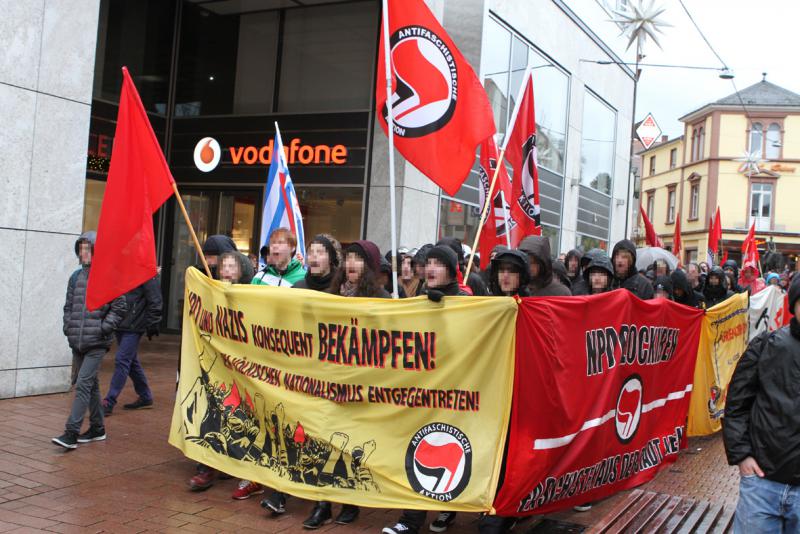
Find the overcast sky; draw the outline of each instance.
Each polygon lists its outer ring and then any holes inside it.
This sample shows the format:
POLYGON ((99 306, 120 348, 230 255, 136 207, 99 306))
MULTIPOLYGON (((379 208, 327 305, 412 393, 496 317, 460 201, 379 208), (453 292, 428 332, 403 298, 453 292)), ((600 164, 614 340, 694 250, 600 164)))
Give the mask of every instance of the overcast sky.
MULTIPOLYGON (((683 0, 686 6, 715 49, 735 73, 734 83, 741 90, 760 81, 762 72, 768 72, 767 80, 795 92, 800 92, 799 46, 800 36, 800 0, 683 0)), ((636 116, 640 121, 648 111, 652 112, 663 131, 672 138, 684 133, 678 118, 705 104, 733 93, 735 89, 730 81, 718 79, 718 72, 644 67, 640 82, 636 116)), ((661 50, 652 41, 646 45, 644 62, 719 67, 720 63, 699 36, 677 0, 655 0, 666 10, 662 16, 664 21, 673 26, 662 29, 664 33, 660 38, 661 50)), ((633 59, 633 52, 629 52, 626 60, 633 59)))

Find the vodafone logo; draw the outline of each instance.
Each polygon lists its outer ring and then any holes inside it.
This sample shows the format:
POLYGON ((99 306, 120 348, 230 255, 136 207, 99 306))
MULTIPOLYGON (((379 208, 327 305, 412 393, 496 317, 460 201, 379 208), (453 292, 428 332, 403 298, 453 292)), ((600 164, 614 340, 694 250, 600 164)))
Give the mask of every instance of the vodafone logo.
MULTIPOLYGON (((438 131, 449 122, 455 111, 457 98, 458 74, 455 60, 448 46, 437 34, 422 26, 408 26, 400 29, 391 36, 390 41, 393 67, 396 82, 392 97, 394 130, 396 135, 408 138, 421 137, 438 131)), ((388 117, 388 110, 384 105, 383 114, 384 122, 388 117)))
POLYGON ((635 435, 640 423, 642 409, 643 387, 641 378, 638 374, 633 374, 626 379, 620 391, 616 407, 615 424, 615 428, 618 439, 623 443, 627 443, 631 441, 635 435))
POLYGON ((221 149, 219 144, 213 137, 205 137, 198 142, 194 150, 194 163, 199 170, 206 173, 215 169, 219 164, 221 157, 221 149))
POLYGON ((405 465, 407 477, 413 490, 422 495, 441 502, 449 502, 462 493, 468 484, 471 476, 472 448, 469 440, 464 433, 454 426, 443 423, 432 423, 418 430, 410 441, 406 454, 405 465))

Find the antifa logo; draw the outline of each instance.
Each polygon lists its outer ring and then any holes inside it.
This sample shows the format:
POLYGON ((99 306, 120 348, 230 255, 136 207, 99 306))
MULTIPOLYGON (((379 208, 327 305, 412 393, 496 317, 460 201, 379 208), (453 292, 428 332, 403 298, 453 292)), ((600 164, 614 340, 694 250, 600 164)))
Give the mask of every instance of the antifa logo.
POLYGON ((640 375, 634 374, 626 379, 620 391, 616 405, 615 428, 618 439, 623 443, 628 443, 633 439, 639 426, 642 409, 643 388, 640 375))
POLYGON ((471 473, 472 448, 465 434, 455 427, 442 423, 431 423, 418 431, 412 438, 406 453, 405 466, 407 476, 413 490, 422 495, 441 502, 448 502, 457 497, 468 485, 471 473))
MULTIPOLYGON (((457 99, 458 75, 455 59, 447 45, 443 40, 429 29, 418 26, 409 26, 398 29, 390 38, 392 62, 394 70, 395 85, 392 97, 394 131, 399 137, 414 138, 421 137, 438 131, 449 122, 455 111, 457 99)), ((385 105, 382 111, 383 120, 387 122, 388 110, 385 105)))
POLYGON ((536 227, 540 226, 540 206, 535 203, 535 192, 534 183, 537 172, 536 134, 529 137, 525 142, 522 148, 523 156, 522 181, 521 179, 522 192, 517 201, 520 206, 527 217, 535 222, 536 227))
MULTIPOLYGON (((494 194, 492 205, 495 223, 496 237, 504 237, 507 231, 513 230, 516 224, 509 215, 511 207, 499 188, 496 186, 494 194), (508 228, 505 226, 508 221, 508 228)), ((491 178, 495 171, 497 164, 497 160, 491 157, 489 160, 490 169, 488 174, 483 165, 479 166, 479 178, 481 186, 479 201, 479 205, 483 207, 489 190, 491 178)))

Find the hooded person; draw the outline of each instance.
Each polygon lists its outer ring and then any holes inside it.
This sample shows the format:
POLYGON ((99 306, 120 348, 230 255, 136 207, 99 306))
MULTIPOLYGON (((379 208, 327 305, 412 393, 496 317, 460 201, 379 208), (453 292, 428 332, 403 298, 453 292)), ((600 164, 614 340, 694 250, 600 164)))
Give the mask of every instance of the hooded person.
POLYGON ((492 275, 491 271, 492 267, 491 264, 491 260, 495 258, 499 252, 504 251, 509 249, 503 245, 495 245, 490 252, 489 261, 485 269, 481 270, 480 275, 484 283, 491 294, 490 284, 491 286, 492 275))
POLYGON ((654 295, 654 299, 662 299, 673 300, 673 285, 670 276, 663 275, 657 277, 653 283, 654 295))
POLYGON ((573 249, 568 252, 564 260, 564 264, 570 283, 570 287, 583 278, 582 273, 583 266, 582 263, 583 254, 577 249, 573 249))
MULTIPOLYGON (((417 251, 413 257, 413 264, 416 277, 422 281, 422 285, 424 286, 425 273, 426 259, 428 251, 435 245, 429 243, 421 246, 417 251)), ((420 293, 422 295, 424 287, 420 287, 420 293)))
MULTIPOLYGON (((577 281, 573 283, 570 289, 574 296, 589 295, 589 287, 587 284, 584 274, 588 266, 595 257, 600 256, 608 257, 604 250, 597 248, 593 248, 586 252, 581 258, 580 262, 581 276, 577 281)), ((613 274, 613 268, 612 270, 612 276, 613 274)))
POLYGON ((461 241, 457 238, 450 237, 446 237, 441 239, 437 242, 437 246, 448 246, 457 254, 458 266, 457 278, 462 285, 462 289, 469 294, 476 296, 488 296, 488 291, 485 284, 479 274, 475 272, 471 272, 467 280, 463 280, 463 275, 466 267, 464 251, 461 241))
POLYGON ((763 279, 759 277, 759 273, 757 269, 751 265, 746 265, 741 269, 738 281, 740 287, 744 290, 749 291, 750 295, 754 295, 766 288, 767 284, 763 279))
POLYGON ((341 265, 342 254, 341 243, 329 234, 317 234, 312 240, 307 248, 306 257, 307 270, 304 278, 296 282, 292 287, 302 289, 308 289, 316 291, 327 292, 331 286, 333 279, 341 265))
POLYGON ((706 309, 705 298, 703 294, 693 289, 690 281, 686 273, 682 269, 677 269, 670 274, 673 287, 673 300, 678 303, 688 306, 700 309, 706 309))
POLYGON ((544 236, 528 236, 521 241, 519 250, 529 255, 531 279, 529 283, 530 296, 571 296, 570 290, 554 277, 552 265, 550 243, 548 238, 544 236))
POLYGON ((737 263, 735 260, 729 259, 723 263, 722 268, 723 271, 728 278, 728 283, 729 289, 735 293, 739 293, 745 290, 739 285, 739 268, 737 263))
MULTIPOLYGON (((232 238, 220 234, 216 234, 208 237, 204 243, 202 249, 204 255, 213 279, 219 279, 219 273, 218 269, 219 257, 224 253, 238 250, 232 238)), ((199 270, 205 274, 203 264, 194 266, 199 270)))
POLYGON ((286 228, 276 228, 269 236, 268 244, 261 249, 261 255, 267 260, 267 266, 254 276, 251 283, 255 285, 264 285, 286 287, 291 287, 305 277, 305 269, 300 261, 296 257, 297 239, 293 232, 286 228))
POLYGON ((650 281, 644 276, 638 273, 636 266, 636 247, 632 241, 626 239, 620 241, 614 246, 611 258, 615 274, 615 281, 613 287, 627 289, 642 300, 648 300, 653 298, 654 294, 653 287, 650 281))
POLYGON ((709 273, 707 279, 704 291, 706 306, 710 308, 722 302, 728 298, 734 295, 734 291, 729 290, 727 285, 728 281, 727 277, 722 268, 718 266, 714 266, 709 273))
POLYGON ((592 295, 607 292, 612 290, 614 278, 614 270, 611 261, 603 251, 599 251, 602 252, 593 254, 589 262, 586 266, 582 273, 583 282, 586 288, 584 295, 592 295))
POLYGON ((567 269, 562 261, 556 259, 551 261, 554 275, 564 286, 571 291, 572 282, 568 275, 567 269))
POLYGON ((773 272, 769 272, 765 279, 766 286, 774 285, 780 288, 782 292, 786 292, 781 285, 781 276, 777 273, 773 272))
POLYGON ((252 263, 248 257, 237 251, 228 251, 219 256, 219 271, 220 279, 235 284, 249 284, 254 276, 254 271, 252 263))
POLYGON ((331 285, 331 293, 349 297, 392 298, 391 296, 379 282, 381 258, 380 250, 376 244, 367 240, 358 240, 349 245, 344 252, 344 267, 338 272, 331 285))
POLYGON ((492 278, 489 287, 492 296, 517 296, 524 297, 529 296, 528 285, 530 281, 530 261, 527 255, 521 251, 505 249, 495 254, 490 265, 492 278))

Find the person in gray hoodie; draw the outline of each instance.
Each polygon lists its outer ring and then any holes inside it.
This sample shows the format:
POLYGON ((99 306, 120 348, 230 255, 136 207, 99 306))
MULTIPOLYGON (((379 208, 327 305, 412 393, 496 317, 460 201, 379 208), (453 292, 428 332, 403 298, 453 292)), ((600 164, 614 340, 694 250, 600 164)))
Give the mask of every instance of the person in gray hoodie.
POLYGON ((92 231, 81 235, 75 243, 75 253, 79 260, 81 267, 71 275, 67 287, 66 301, 63 308, 63 330, 73 354, 73 375, 72 380, 75 387, 75 398, 62 435, 50 441, 69 450, 77 448, 77 443, 87 443, 106 439, 104 420, 98 377, 98 373, 103 356, 107 353, 112 343, 114 332, 121 322, 126 312, 126 302, 124 297, 119 297, 91 312, 86 305, 86 295, 96 233, 92 231), (85 433, 79 434, 87 410, 89 411, 90 427, 85 433))
POLYGON ((522 240, 519 246, 519 250, 527 254, 530 260, 530 271, 531 279, 529 283, 530 296, 571 296, 571 291, 554 276, 552 264, 550 243, 548 238, 544 236, 528 236, 522 240))

